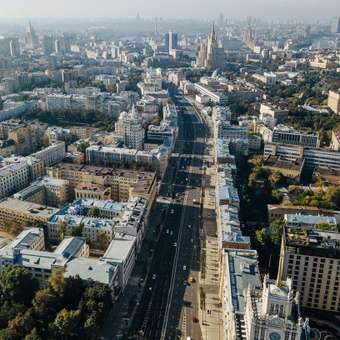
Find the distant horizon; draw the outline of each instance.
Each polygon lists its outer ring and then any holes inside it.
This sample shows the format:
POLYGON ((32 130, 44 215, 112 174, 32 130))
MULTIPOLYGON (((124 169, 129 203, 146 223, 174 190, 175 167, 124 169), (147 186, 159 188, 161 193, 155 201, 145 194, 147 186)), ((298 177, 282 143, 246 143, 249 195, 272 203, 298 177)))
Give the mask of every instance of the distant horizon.
MULTIPOLYGON (((0 14, 0 19, 6 21, 16 20, 15 21, 38 23, 36 22, 49 20, 56 21, 69 21, 73 20, 80 21, 84 21, 88 20, 97 22, 102 20, 105 21, 132 21, 137 19, 136 16, 132 16, 112 17, 108 16, 80 17, 73 17, 39 16, 30 16, 26 17, 22 16, 12 17, 2 17, 0 14)), ((270 17, 264 18, 260 18, 255 16, 235 17, 230 16, 230 17, 225 16, 225 19, 235 22, 255 21, 259 22, 268 23, 274 22, 275 23, 317 23, 319 22, 324 24, 332 22, 337 16, 326 18, 301 18, 297 17, 283 18, 270 17)), ((204 17, 206 18, 186 17, 179 18, 171 17, 146 17, 140 16, 140 20, 149 22, 153 22, 156 20, 175 22, 177 21, 180 22, 188 21, 201 22, 211 23, 215 22, 218 26, 218 17, 204 17)))
POLYGON ((340 16, 340 5, 339 0, 326 0, 322 2, 315 0, 221 0, 198 1, 194 0, 174 0, 170 2, 166 0, 148 0, 145 4, 145 0, 128 0, 121 2, 106 0, 98 0, 95 7, 89 0, 49 0, 48 4, 43 0, 0 0, 1 7, 0 18, 15 19, 104 19, 133 19, 139 13, 142 18, 151 19, 158 17, 174 20, 179 19, 208 20, 217 19, 221 12, 226 18, 243 19, 250 17, 259 18, 268 21, 285 21, 289 20, 306 21, 331 21, 333 17, 340 16))

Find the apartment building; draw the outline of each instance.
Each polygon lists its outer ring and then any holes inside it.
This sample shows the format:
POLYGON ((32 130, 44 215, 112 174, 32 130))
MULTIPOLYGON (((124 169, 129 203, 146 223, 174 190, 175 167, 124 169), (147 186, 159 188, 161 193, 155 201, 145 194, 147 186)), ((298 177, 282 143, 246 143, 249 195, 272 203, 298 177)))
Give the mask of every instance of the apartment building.
POLYGON ((223 298, 222 302, 223 310, 223 320, 226 340, 240 340, 245 339, 244 316, 245 312, 246 294, 248 287, 261 289, 262 284, 258 266, 257 253, 255 250, 225 250, 222 255, 223 267, 223 282, 222 280, 223 298))
POLYGON ((12 198, 8 198, 0 201, 0 225, 4 225, 6 223, 14 223, 23 227, 36 223, 40 223, 47 224, 51 217, 57 213, 58 209, 21 200, 12 198))
POLYGON ((328 107, 336 114, 340 114, 340 89, 337 91, 329 91, 328 100, 328 107))
POLYGON ((122 140, 127 147, 138 150, 143 150, 143 146, 145 135, 145 131, 142 125, 141 117, 139 117, 137 109, 133 105, 131 112, 128 113, 123 111, 120 115, 118 120, 115 125, 115 132, 122 140))
POLYGON ((318 167, 339 170, 340 168, 340 153, 330 150, 318 148, 305 147, 292 145, 284 145, 280 144, 266 143, 264 149, 264 157, 266 158, 270 155, 275 155, 287 160, 294 161, 299 158, 304 158, 305 162, 305 166, 308 168, 314 168, 318 167))
POLYGON ((271 142, 280 144, 297 145, 311 147, 319 147, 320 144, 319 135, 318 133, 305 133, 283 125, 277 125, 273 130, 272 138, 271 142))
POLYGON ((68 180, 72 189, 77 188, 84 184, 93 184, 111 188, 111 199, 115 201, 121 201, 125 202, 134 196, 144 197, 152 207, 157 191, 157 183, 156 174, 153 172, 128 170, 124 169, 116 169, 74 164, 60 163, 57 165, 47 169, 48 176, 66 180, 68 180))
POLYGON ((44 283, 56 268, 65 268, 68 262, 77 257, 87 257, 89 254, 89 247, 83 239, 73 237, 64 239, 55 250, 54 252, 45 251, 44 234, 44 230, 36 228, 32 228, 22 232, 18 237, 3 248, 0 249, 0 272, 6 265, 16 265, 24 267, 31 273, 32 277, 37 279, 41 285, 44 283))
POLYGON ((7 197, 24 188, 29 184, 31 179, 29 165, 25 162, 16 163, 10 164, 0 169, 0 198, 7 197))
POLYGON ((91 199, 104 200, 108 200, 112 198, 111 188, 104 185, 89 183, 81 183, 74 188, 74 193, 75 199, 91 199))
POLYGON ((163 174, 167 165, 169 156, 173 147, 163 145, 149 151, 139 151, 135 149, 119 148, 111 146, 105 146, 93 145, 86 149, 86 157, 88 164, 99 166, 108 166, 134 165, 154 170, 159 175, 163 174))
POLYGON ((340 211, 338 211, 316 208, 318 207, 301 206, 281 204, 271 204, 267 206, 268 213, 268 217, 269 223, 276 219, 284 219, 285 215, 288 214, 313 215, 314 216, 331 216, 335 217, 338 224, 340 224, 340 211))
POLYGON ((317 228, 319 224, 320 225, 327 225, 329 229, 335 231, 337 227, 337 221, 335 217, 333 216, 311 215, 305 214, 285 214, 284 219, 288 227, 296 228, 309 229, 317 228))
POLYGON ((70 198, 69 182, 66 180, 59 179, 48 177, 44 177, 43 179, 32 183, 31 185, 15 194, 14 198, 39 204, 48 206, 57 207, 61 205, 66 203, 70 198))
POLYGON ((289 111, 285 109, 281 108, 270 103, 262 103, 260 107, 260 120, 262 120, 267 116, 271 117, 276 120, 277 123, 282 123, 284 120, 288 115, 289 111))
POLYGON ((65 143, 63 142, 56 142, 56 143, 49 146, 31 155, 34 157, 42 161, 45 167, 48 167, 58 163, 62 161, 65 157, 65 143))
POLYGON ((300 292, 300 301, 302 307, 340 313, 340 235, 339 233, 309 229, 294 228, 286 227, 284 233, 280 255, 283 260, 283 278, 292 278, 292 285, 295 290, 300 292))

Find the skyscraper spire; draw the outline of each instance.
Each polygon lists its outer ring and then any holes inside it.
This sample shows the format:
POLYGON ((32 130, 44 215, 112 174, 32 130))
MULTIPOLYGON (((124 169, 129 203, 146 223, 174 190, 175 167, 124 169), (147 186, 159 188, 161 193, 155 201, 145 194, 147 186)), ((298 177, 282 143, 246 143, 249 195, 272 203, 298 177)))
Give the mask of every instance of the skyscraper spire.
POLYGON ((285 237, 285 228, 283 228, 283 232, 281 246, 280 255, 278 272, 276 281, 276 285, 277 287, 281 287, 282 283, 284 267, 285 257, 286 242, 285 237))

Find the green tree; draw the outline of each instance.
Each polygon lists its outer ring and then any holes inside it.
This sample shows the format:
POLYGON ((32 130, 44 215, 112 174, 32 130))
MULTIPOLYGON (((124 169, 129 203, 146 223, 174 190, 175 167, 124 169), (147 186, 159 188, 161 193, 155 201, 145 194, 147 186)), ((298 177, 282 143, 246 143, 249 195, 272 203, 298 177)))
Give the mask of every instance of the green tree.
POLYGON ((29 306, 35 294, 38 289, 38 284, 37 280, 33 279, 31 275, 25 268, 17 266, 11 266, 6 268, 1 272, 0 277, 0 290, 2 295, 4 299, 14 303, 20 303, 29 306))
POLYGON ((71 232, 71 236, 76 237, 81 237, 83 232, 84 226, 85 225, 81 223, 80 225, 75 227, 76 228, 73 228, 71 232))
POLYGON ((340 207, 340 188, 338 187, 333 186, 329 188, 328 188, 325 194, 325 200, 329 201, 334 204, 337 209, 339 209, 340 207))
POLYGON ((36 328, 33 328, 29 334, 28 333, 24 339, 25 340, 41 340, 43 339, 39 336, 36 328))
POLYGON ((109 236, 103 231, 101 232, 99 232, 97 238, 97 244, 100 250, 106 250, 111 241, 109 236))
POLYGON ((256 231, 256 240, 259 244, 264 245, 265 245, 268 240, 268 235, 267 230, 266 228, 262 228, 262 229, 256 231))
POLYGON ((283 232, 283 229, 285 225, 285 221, 281 219, 277 219, 272 222, 271 222, 269 227, 270 235, 270 239, 272 243, 276 245, 280 245, 281 243, 282 236, 283 232))
POLYGON ((79 333, 80 311, 78 310, 71 310, 69 311, 65 309, 62 309, 57 315, 53 323, 53 325, 56 331, 57 335, 61 337, 61 339, 68 339, 71 337, 75 336, 79 333))
POLYGON ((85 290, 85 285, 83 280, 78 276, 74 277, 70 277, 66 279, 64 285, 65 283, 63 298, 63 306, 65 306, 65 308, 69 310, 73 310, 77 309, 82 298, 85 290))
POLYGON ((83 141, 78 145, 77 150, 80 152, 85 153, 87 148, 91 145, 90 144, 88 141, 83 141))
POLYGON ((63 296, 65 288, 65 283, 64 272, 65 272, 64 268, 58 268, 53 270, 52 274, 48 279, 49 286, 51 290, 59 296, 63 296))

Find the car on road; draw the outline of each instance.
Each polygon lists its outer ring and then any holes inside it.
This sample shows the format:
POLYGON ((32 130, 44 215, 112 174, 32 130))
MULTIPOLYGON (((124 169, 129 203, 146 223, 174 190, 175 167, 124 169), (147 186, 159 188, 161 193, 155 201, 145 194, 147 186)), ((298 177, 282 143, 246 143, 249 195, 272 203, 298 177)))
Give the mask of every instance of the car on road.
POLYGON ((189 283, 195 283, 196 281, 197 280, 193 277, 190 277, 189 279, 189 283))
POLYGON ((153 280, 157 279, 156 278, 156 274, 153 274, 152 277, 153 280))
POLYGON ((193 315, 192 320, 194 323, 198 323, 199 320, 198 319, 195 315, 194 317, 193 315))
POLYGON ((183 271, 186 271, 187 268, 184 264, 183 267, 183 271))
POLYGON ((177 247, 177 242, 175 242, 174 245, 174 247, 177 247))
POLYGON ((191 229, 192 225, 191 227, 190 223, 187 227, 190 229, 191 229))
POLYGON ((174 209, 171 209, 171 214, 174 214, 174 209))

